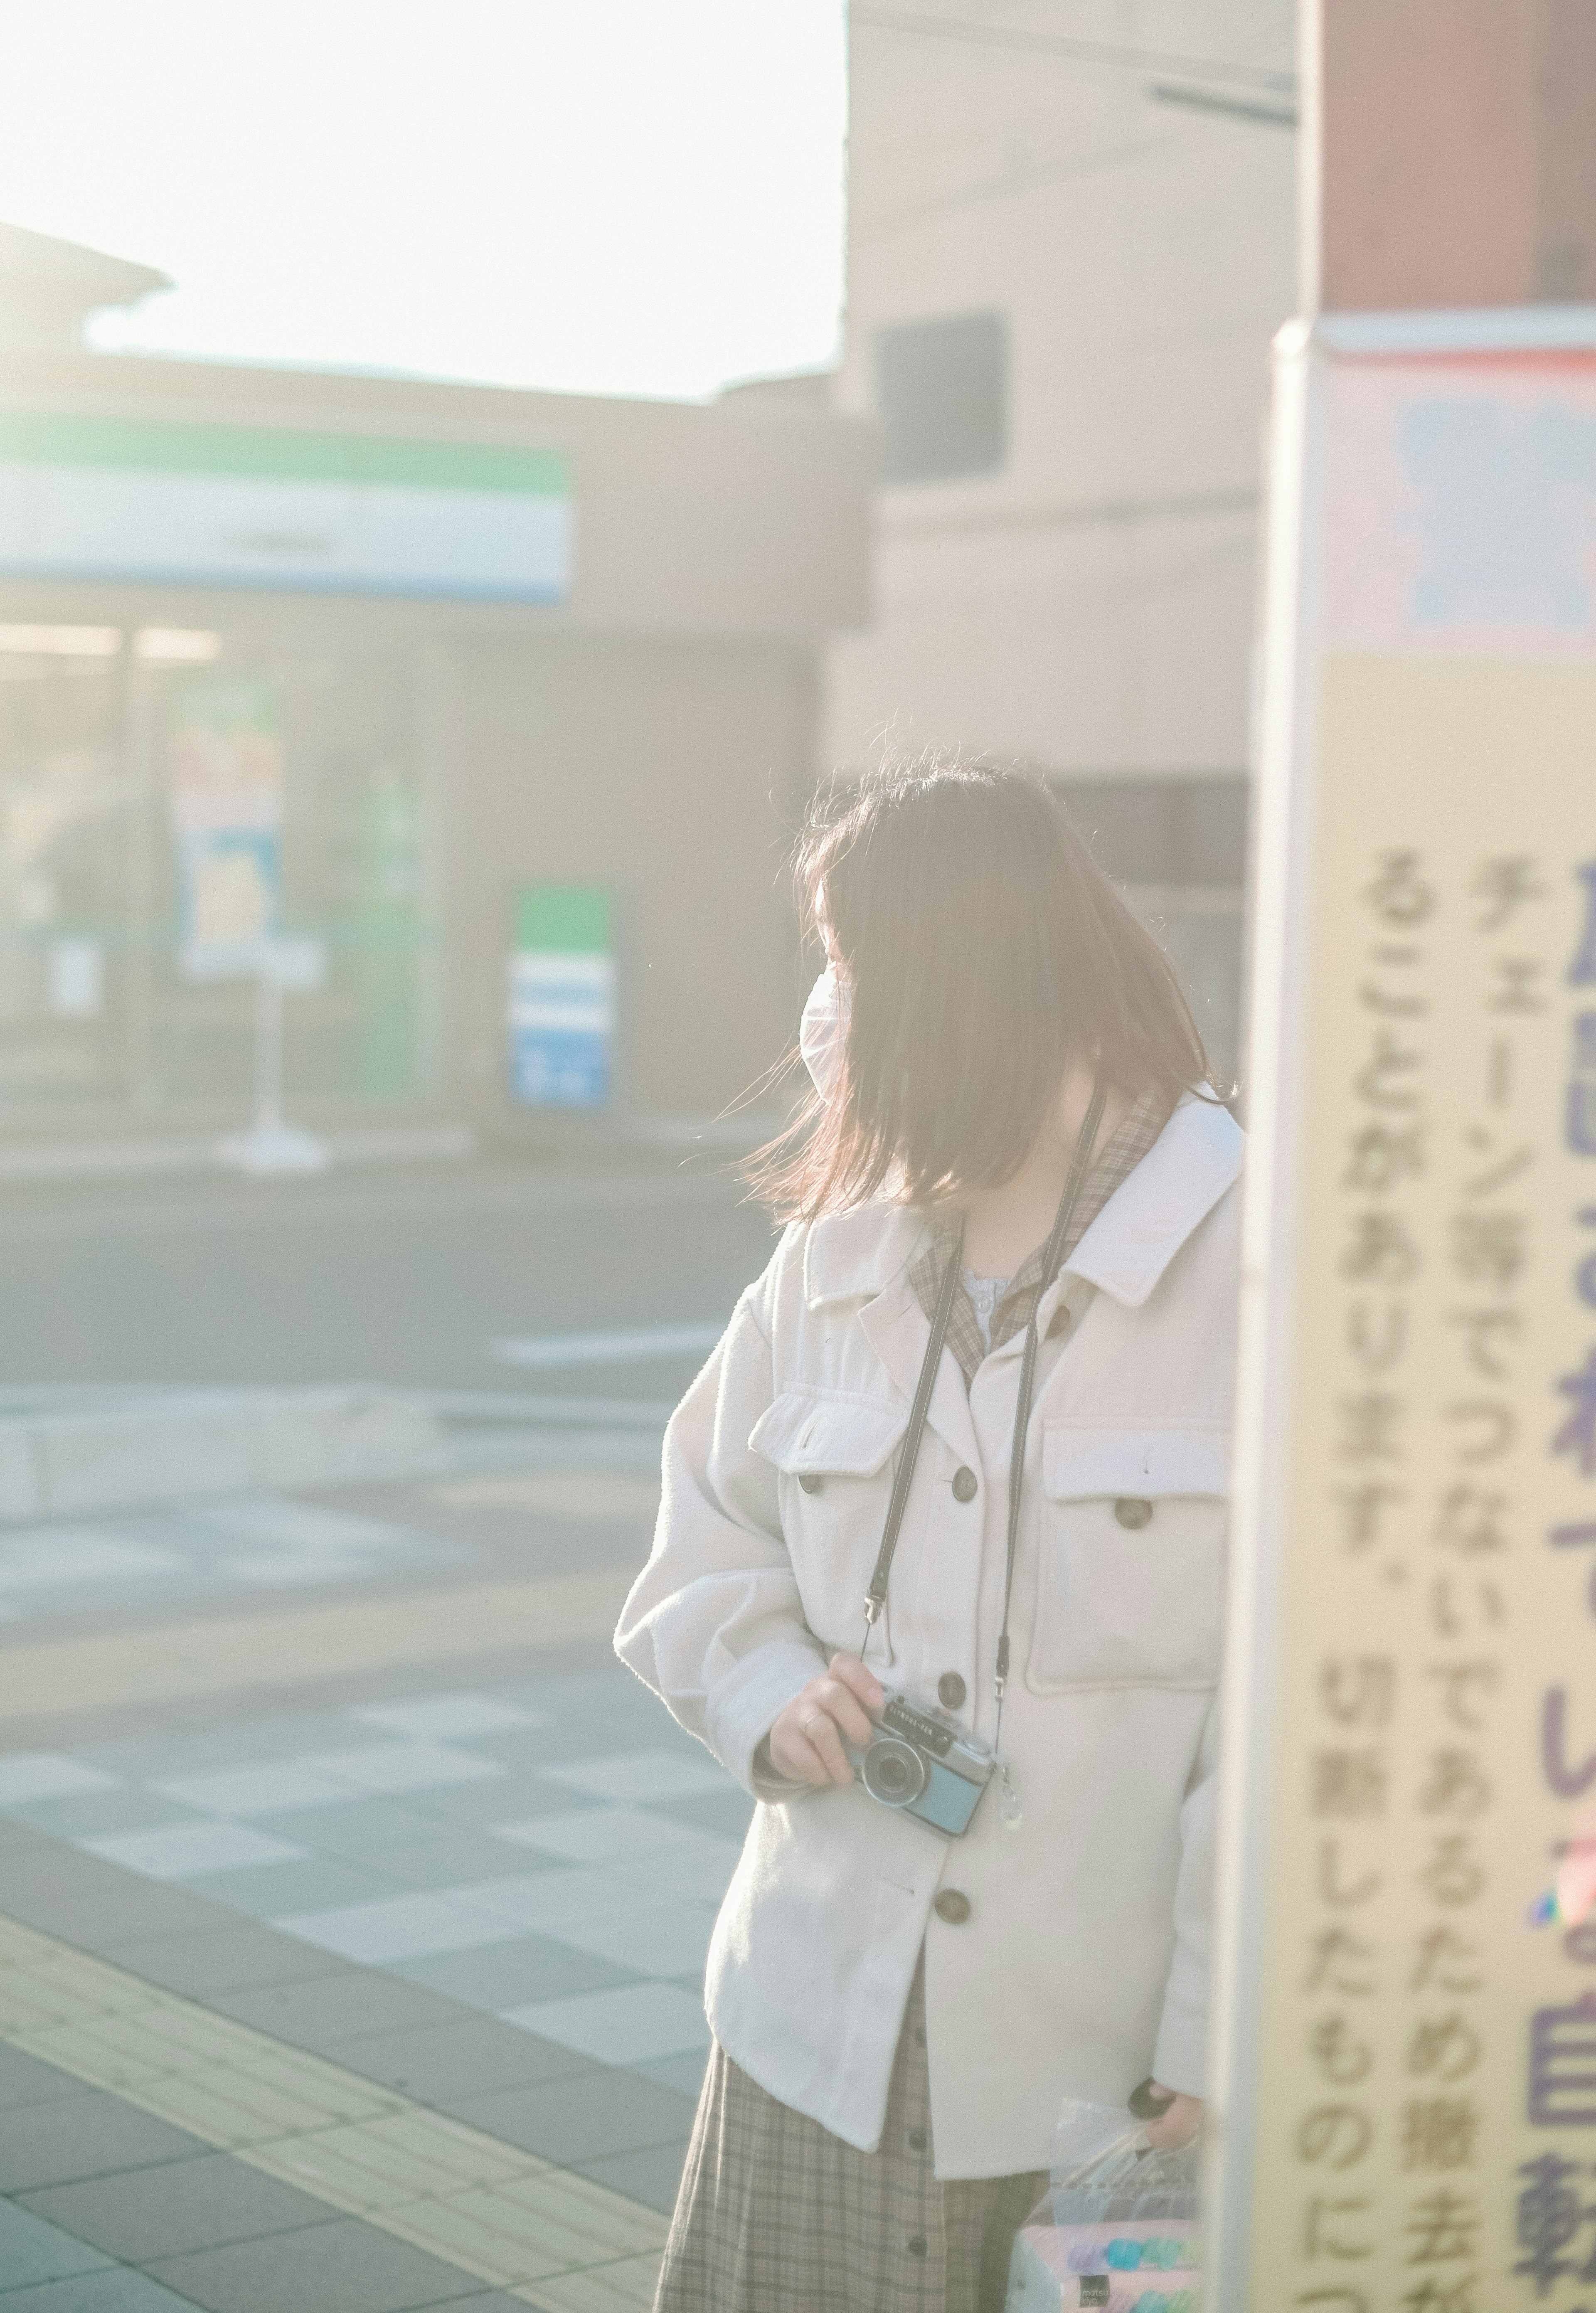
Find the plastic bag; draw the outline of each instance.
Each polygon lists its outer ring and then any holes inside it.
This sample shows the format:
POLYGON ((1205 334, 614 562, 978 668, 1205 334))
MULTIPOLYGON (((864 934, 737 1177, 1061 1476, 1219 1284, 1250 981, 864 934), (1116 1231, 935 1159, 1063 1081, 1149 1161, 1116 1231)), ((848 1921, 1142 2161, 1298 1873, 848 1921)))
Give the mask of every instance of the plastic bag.
POLYGON ((1150 2149, 1144 2127, 1118 2108, 1066 2101, 1061 2113, 1050 2187, 1015 2238, 1004 2313, 1076 2313, 1076 2309, 1098 2309, 1098 2313, 1199 2313, 1201 2296, 1199 2220, 1200 2139, 1176 2151, 1150 2149))

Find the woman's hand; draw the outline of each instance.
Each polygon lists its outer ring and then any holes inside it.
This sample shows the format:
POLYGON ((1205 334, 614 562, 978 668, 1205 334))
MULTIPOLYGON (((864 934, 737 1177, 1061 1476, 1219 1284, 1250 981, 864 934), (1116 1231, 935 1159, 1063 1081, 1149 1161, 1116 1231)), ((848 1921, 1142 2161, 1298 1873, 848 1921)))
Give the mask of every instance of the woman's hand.
POLYGON ((1157 2150, 1178 2150, 1191 2142, 1202 2125, 1205 2109, 1203 2100, 1179 2092, 1171 2092, 1154 2080, 1151 2089, 1155 2095, 1171 2097, 1171 2100, 1157 2119, 1144 2124, 1144 2133, 1149 2145, 1157 2150))
POLYGON ((777 1718, 767 1737, 771 1762, 778 1774, 818 1787, 851 1785, 854 1772, 844 1749, 845 1741, 862 1748, 873 1732, 871 1713, 881 1708, 884 1698, 878 1682, 856 1657, 840 1652, 833 1656, 828 1672, 811 1680, 777 1718))

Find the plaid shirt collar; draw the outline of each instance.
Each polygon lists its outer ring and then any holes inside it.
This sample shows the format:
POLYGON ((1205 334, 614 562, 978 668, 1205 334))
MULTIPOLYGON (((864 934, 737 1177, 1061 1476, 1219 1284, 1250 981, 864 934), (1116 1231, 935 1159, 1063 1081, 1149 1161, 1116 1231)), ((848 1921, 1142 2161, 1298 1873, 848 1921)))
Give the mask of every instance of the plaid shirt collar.
MULTIPOLYGON (((1151 1089, 1141 1095, 1107 1142, 1082 1187, 1060 1255, 1061 1268, 1106 1204, 1158 1139, 1171 1114, 1169 1103, 1151 1089)), ((1051 1280, 1042 1276, 1046 1241, 1036 1247, 1010 1279, 992 1316, 991 1348, 994 1351, 1023 1329, 1051 1280)), ((908 1270, 908 1281, 927 1319, 933 1317, 943 1274, 958 1240, 959 1222, 954 1216, 936 1223, 930 1240, 908 1270)), ((945 1337, 969 1382, 988 1352, 968 1288, 960 1279, 945 1337)))

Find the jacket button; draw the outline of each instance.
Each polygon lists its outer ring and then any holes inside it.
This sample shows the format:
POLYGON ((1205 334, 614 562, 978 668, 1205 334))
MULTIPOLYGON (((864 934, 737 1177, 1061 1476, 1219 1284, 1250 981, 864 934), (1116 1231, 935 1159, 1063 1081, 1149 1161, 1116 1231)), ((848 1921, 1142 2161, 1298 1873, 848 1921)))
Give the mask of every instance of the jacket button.
POLYGON ((1067 1306, 1060 1304, 1054 1313, 1047 1330, 1047 1338, 1050 1340, 1056 1339, 1066 1332, 1072 1321, 1071 1313, 1067 1306))
POLYGON ((926 2256, 928 2246, 926 2237, 919 2234, 910 2238, 907 2244, 908 2250, 911 2256, 920 2260, 926 2256))
POLYGON ((967 1895, 956 1888, 943 1888, 939 1891, 934 1900, 934 1910, 940 1920, 950 1925, 962 1925, 970 1918, 971 1905, 967 1895))
POLYGON ((802 1490, 807 1494, 813 1495, 820 1490, 822 1481, 819 1474, 810 1472, 806 1472, 800 1474, 798 1482, 802 1490))
POLYGON ((968 1503, 975 1498, 978 1489, 978 1482, 974 1472, 967 1466, 961 1466, 954 1475, 951 1490, 954 1497, 960 1503, 968 1503))
POLYGON ((939 1701, 948 1711, 957 1711, 963 1704, 967 1693, 966 1684, 960 1675, 954 1671, 947 1671, 939 1678, 937 1690, 939 1701))
POLYGON ((908 2141, 909 2148, 914 2151, 922 2152, 927 2149, 928 2141, 927 2133, 922 2129, 914 2129, 909 2132, 908 2141))
POLYGON ((1148 1525, 1153 1515, 1153 1504, 1147 1499, 1136 1498, 1121 1498, 1115 1502, 1114 1516, 1122 1527, 1134 1530, 1143 1528, 1148 1525))

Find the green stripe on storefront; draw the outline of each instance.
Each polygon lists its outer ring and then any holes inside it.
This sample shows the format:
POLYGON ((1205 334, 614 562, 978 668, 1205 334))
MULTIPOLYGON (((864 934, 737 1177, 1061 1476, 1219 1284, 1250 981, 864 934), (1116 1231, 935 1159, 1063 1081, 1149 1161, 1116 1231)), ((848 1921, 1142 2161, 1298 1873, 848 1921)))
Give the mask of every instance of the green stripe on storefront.
POLYGON ((609 889, 601 885, 550 884, 523 886, 516 895, 515 943, 516 950, 608 954, 611 945, 611 900, 609 889))
POLYGON ((0 462, 134 471, 559 497, 569 492, 568 461, 557 451, 437 441, 28 412, 0 412, 0 462))

